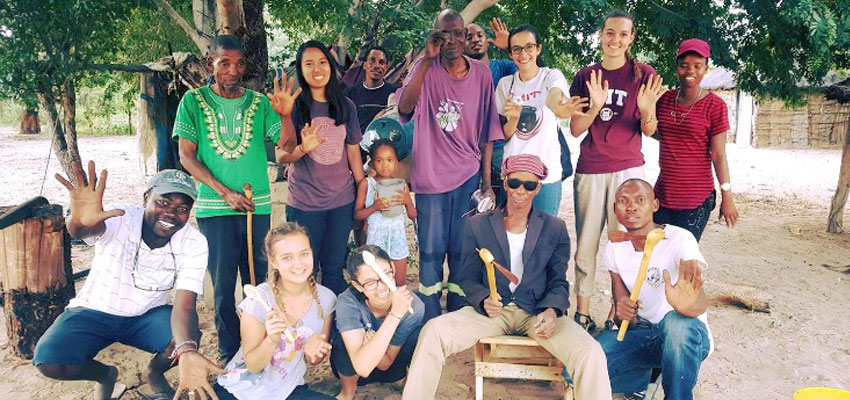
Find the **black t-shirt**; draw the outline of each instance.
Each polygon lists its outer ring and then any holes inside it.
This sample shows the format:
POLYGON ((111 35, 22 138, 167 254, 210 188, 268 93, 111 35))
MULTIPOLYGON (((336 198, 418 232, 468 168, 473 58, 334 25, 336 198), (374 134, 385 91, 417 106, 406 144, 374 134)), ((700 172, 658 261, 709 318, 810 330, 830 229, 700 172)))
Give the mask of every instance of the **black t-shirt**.
POLYGON ((346 91, 346 95, 355 103, 361 132, 364 132, 368 125, 378 113, 387 108, 387 100, 390 94, 394 93, 399 86, 387 83, 376 89, 368 89, 361 83, 350 88, 346 91))

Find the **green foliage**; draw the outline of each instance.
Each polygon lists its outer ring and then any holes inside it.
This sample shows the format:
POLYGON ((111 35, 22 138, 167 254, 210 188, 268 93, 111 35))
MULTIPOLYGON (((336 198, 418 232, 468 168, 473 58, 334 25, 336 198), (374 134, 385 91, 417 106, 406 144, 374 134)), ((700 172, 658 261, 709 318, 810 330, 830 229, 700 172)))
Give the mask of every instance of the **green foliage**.
POLYGON ((435 14, 415 9, 411 5, 410 0, 364 0, 349 19, 348 10, 352 2, 344 0, 318 0, 305 2, 300 0, 269 0, 268 11, 272 18, 270 22, 274 30, 279 30, 289 39, 282 52, 270 55, 277 63, 293 59, 298 46, 306 40, 318 40, 328 44, 336 44, 341 32, 349 32, 350 41, 347 54, 353 58, 360 49, 376 18, 380 18, 380 25, 376 36, 379 43, 388 48, 391 63, 400 61, 409 50, 422 44, 435 14))
POLYGON ((119 23, 128 19, 131 10, 139 5, 139 0, 20 0, 0 3, 0 25, 6 29, 0 41, 0 95, 16 98, 31 105, 35 103, 34 94, 38 92, 56 94, 61 83, 87 75, 84 67, 88 64, 110 61, 118 45, 119 23))

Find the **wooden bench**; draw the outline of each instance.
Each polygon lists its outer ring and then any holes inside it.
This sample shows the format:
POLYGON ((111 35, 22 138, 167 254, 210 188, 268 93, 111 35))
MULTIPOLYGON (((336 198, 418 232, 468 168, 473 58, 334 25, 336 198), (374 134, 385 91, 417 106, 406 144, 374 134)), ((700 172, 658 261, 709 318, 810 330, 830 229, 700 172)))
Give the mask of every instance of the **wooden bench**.
POLYGON ((562 374, 563 364, 535 341, 525 336, 502 335, 479 340, 475 346, 475 400, 483 400, 483 378, 501 378, 539 380, 561 383, 565 390, 564 400, 573 400, 572 389, 566 384, 562 374))

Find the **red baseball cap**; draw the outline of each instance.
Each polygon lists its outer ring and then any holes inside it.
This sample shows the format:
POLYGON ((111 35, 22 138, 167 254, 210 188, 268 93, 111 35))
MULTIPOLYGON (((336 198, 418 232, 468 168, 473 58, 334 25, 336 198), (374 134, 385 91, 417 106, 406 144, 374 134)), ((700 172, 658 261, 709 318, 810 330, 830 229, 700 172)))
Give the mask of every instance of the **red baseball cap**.
POLYGON ((692 38, 682 41, 677 50, 676 57, 677 58, 688 52, 694 52, 698 54, 703 57, 708 58, 710 57, 710 47, 708 43, 700 39, 692 38))

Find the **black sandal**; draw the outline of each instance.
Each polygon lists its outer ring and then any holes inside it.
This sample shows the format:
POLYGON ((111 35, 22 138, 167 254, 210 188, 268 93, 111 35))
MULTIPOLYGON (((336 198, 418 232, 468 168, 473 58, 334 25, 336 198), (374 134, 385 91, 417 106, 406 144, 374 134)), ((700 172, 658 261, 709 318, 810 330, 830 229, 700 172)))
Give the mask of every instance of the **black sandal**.
POLYGON ((603 329, 604 331, 611 330, 617 330, 618 328, 615 323, 614 321, 609 319, 610 320, 606 320, 603 325, 603 329))
POLYGON ((575 322, 580 326, 587 332, 592 332, 596 330, 596 324, 589 315, 576 312, 574 316, 575 322), (584 320, 584 322, 581 321, 584 320))

